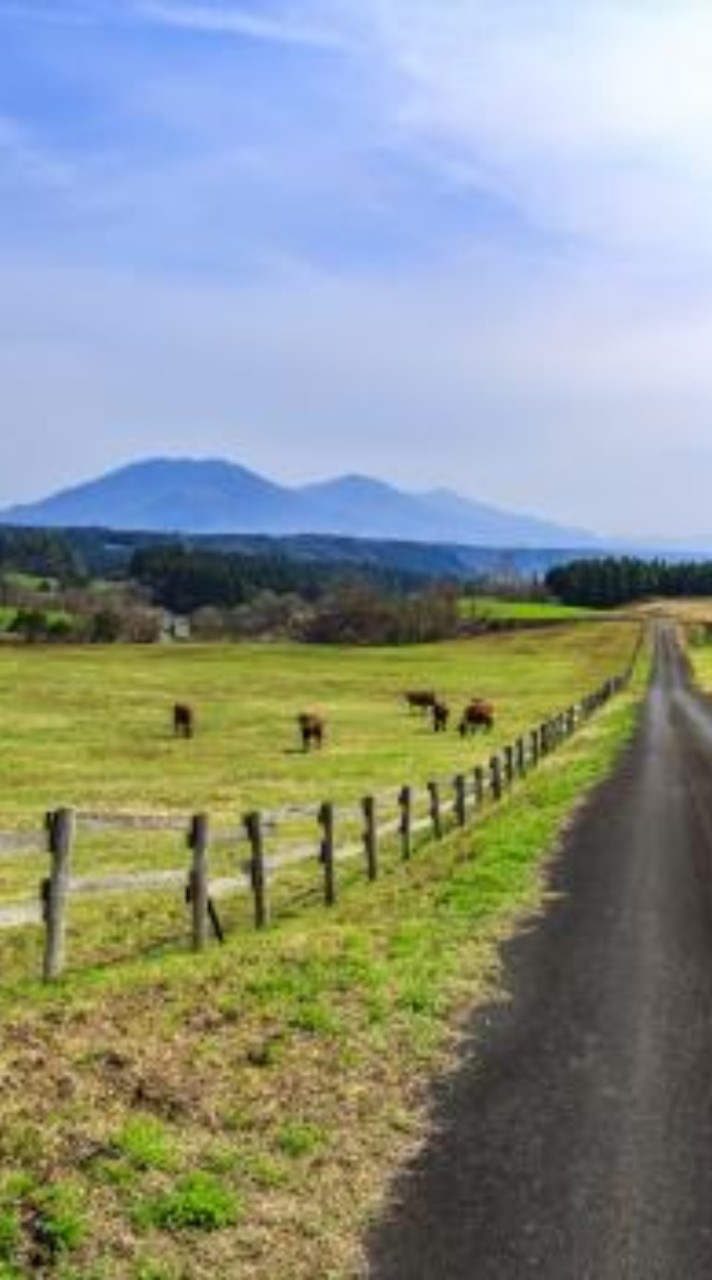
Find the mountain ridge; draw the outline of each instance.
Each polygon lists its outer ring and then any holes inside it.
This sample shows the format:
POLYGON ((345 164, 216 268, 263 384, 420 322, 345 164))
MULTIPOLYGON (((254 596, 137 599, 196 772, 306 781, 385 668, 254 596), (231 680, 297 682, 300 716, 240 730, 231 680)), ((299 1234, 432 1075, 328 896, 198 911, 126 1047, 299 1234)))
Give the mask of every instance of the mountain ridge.
POLYGON ((0 512, 0 523, 41 527, 92 527, 183 534, 322 534, 367 538, 390 538, 424 542, 511 546, 590 547, 598 542, 588 531, 569 528, 538 517, 504 510, 441 488, 414 493, 367 475, 353 474, 296 486, 283 485, 240 464, 221 459, 156 457, 132 462, 96 478, 67 487, 39 501, 15 506, 0 512))

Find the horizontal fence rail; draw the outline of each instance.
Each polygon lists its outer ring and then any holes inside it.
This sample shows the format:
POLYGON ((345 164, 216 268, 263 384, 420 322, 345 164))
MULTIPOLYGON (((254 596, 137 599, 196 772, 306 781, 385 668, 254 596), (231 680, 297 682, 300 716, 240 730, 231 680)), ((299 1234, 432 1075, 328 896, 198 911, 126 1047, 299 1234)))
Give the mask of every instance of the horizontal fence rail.
POLYGON ((395 843, 404 862, 413 856, 418 838, 436 841, 455 830, 466 828, 487 805, 497 805, 518 781, 527 777, 614 696, 630 684, 645 638, 642 629, 627 667, 576 703, 538 724, 471 769, 418 786, 409 784, 364 796, 358 804, 289 805, 270 811, 246 813, 233 828, 213 828, 206 813, 190 817, 99 812, 87 809, 59 809, 46 815, 43 831, 0 832, 0 861, 48 855, 50 872, 42 878, 37 896, 0 905, 0 932, 33 926, 44 928, 42 975, 46 982, 57 978, 65 968, 68 910, 71 900, 157 893, 183 897, 189 912, 191 947, 198 953, 207 947, 211 933, 221 942, 225 935, 216 904, 237 894, 250 896, 255 928, 266 929, 272 918, 271 886, 280 871, 305 863, 318 866, 324 904, 331 908, 339 897, 339 866, 361 859, 367 879, 375 883, 382 871, 383 845, 395 843), (72 860, 77 839, 83 832, 177 832, 189 850, 188 867, 91 875, 73 875, 72 860), (210 855, 221 848, 230 851, 235 874, 211 876, 210 855), (284 832, 295 822, 300 827, 299 841, 284 842, 284 832))

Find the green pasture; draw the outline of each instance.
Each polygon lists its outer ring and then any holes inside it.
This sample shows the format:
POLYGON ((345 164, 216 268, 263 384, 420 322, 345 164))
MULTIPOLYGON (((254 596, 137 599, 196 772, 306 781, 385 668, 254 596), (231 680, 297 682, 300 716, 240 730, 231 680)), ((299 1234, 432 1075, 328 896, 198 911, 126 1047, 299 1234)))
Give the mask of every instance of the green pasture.
POLYGON ((563 622, 600 617, 600 612, 562 604, 552 601, 507 600, 495 597, 479 596, 472 598, 464 598, 461 602, 461 614, 463 618, 483 618, 499 621, 524 621, 563 622))
POLYGON ((622 623, 504 634, 445 644, 391 649, 353 649, 276 645, 71 648, 24 647, 0 649, 0 829, 35 825, 47 808, 63 805, 144 813, 208 811, 221 820, 234 819, 247 809, 314 803, 327 799, 355 803, 363 794, 457 772, 585 693, 625 665, 638 631, 633 625, 622 623), (453 707, 453 720, 467 699, 479 695, 493 701, 498 717, 495 731, 463 742, 453 727, 444 735, 433 735, 428 720, 406 710, 403 692, 418 687, 435 688, 453 707), (304 755, 298 748, 295 715, 302 710, 318 711, 327 718, 327 743, 323 752, 304 755), (169 721, 175 700, 189 700, 197 715, 197 736, 191 741, 175 741, 169 721))
MULTIPOLYGON (((262 935, 245 926, 198 958, 174 943, 126 961, 74 968, 57 988, 17 985, 9 935, 0 968, 0 1075, 8 1084, 0 1108, 0 1278, 11 1280, 38 1275, 66 1280, 205 1280, 221 1274, 247 1280, 343 1280, 363 1274, 362 1236, 384 1199, 393 1173, 427 1133, 427 1082, 454 1065, 464 1011, 497 995, 501 941, 542 908, 548 892, 541 867, 580 797, 607 773, 633 730, 646 667, 643 663, 632 688, 608 705, 496 808, 488 807, 473 828, 422 846, 409 864, 390 854, 378 884, 366 885, 362 867, 339 868, 340 903, 328 913, 313 892, 262 935)), ((456 692, 474 668, 495 684, 507 724, 561 704, 621 666, 631 649, 631 629, 624 626, 491 640, 434 651, 383 654, 268 651, 77 654, 54 667, 55 654, 39 657, 48 715, 58 691, 88 718, 75 726, 77 784, 100 779, 86 764, 103 739, 97 727, 106 703, 117 708, 143 674, 124 712, 123 770, 126 795, 161 764, 151 761, 144 737, 161 738, 153 722, 174 671, 203 696, 204 737, 190 747, 207 751, 211 732, 227 751, 239 696, 221 707, 219 695, 241 671, 243 702, 260 697, 269 722, 254 739, 265 767, 279 756, 295 690, 320 690, 332 715, 353 727, 369 690, 378 713, 353 746, 360 761, 349 774, 338 744, 323 762, 286 757, 285 776, 259 779, 266 799, 279 794, 291 767, 322 768, 333 787, 368 775, 369 743, 392 731, 393 769, 402 773, 396 744, 410 735, 421 745, 411 760, 429 772, 455 744, 430 740, 391 702, 405 671, 436 669, 456 692), (82 679, 91 683, 97 706, 78 702, 82 679), (118 682, 101 689, 100 670, 118 682), (135 717, 144 728, 125 736, 135 717)), ((70 950, 117 943, 119 929, 135 944, 153 908, 134 903, 120 916, 98 903, 76 911, 70 950)), ((25 668, 4 679, 5 707, 13 706, 16 725, 40 715, 25 668)), ((175 781, 165 793, 176 804, 184 795, 175 781)), ((37 737, 28 730, 22 750, 29 755, 37 737)), ((72 759, 58 780, 71 785, 72 759)))

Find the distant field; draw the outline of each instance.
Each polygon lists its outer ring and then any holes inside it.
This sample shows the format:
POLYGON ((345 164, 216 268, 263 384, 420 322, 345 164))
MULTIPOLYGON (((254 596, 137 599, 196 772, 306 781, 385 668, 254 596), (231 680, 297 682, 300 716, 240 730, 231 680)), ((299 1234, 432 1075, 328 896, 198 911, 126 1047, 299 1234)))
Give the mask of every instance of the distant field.
POLYGON ((554 622, 583 619, 593 619, 600 615, 596 611, 568 606, 552 602, 542 601, 510 601, 492 597, 481 597, 462 599, 462 617, 485 617, 497 620, 538 620, 554 622))
POLYGON ((453 771, 488 749, 482 738, 464 744, 454 731, 435 737, 424 719, 405 710, 401 694, 410 687, 433 687, 457 709, 470 697, 480 694, 496 703, 497 726, 492 743, 506 741, 594 686, 622 666, 634 643, 635 626, 623 623, 488 636, 465 642, 394 649, 346 649, 280 645, 75 648, 20 647, 0 651, 0 774, 0 826, 33 824, 48 807, 65 804, 147 812, 208 810, 227 819, 249 808, 331 799, 356 801, 367 790, 426 781, 432 774, 453 771), (328 720, 328 743, 322 754, 298 753, 294 717, 301 710, 319 710, 328 720), (173 700, 189 700, 195 707, 199 729, 193 742, 174 742, 168 725, 173 700))
POLYGON ((712 598, 699 597, 695 598, 682 598, 661 599, 643 602, 629 607, 627 612, 632 615, 651 618, 659 617, 676 619, 682 622, 712 622, 712 598))

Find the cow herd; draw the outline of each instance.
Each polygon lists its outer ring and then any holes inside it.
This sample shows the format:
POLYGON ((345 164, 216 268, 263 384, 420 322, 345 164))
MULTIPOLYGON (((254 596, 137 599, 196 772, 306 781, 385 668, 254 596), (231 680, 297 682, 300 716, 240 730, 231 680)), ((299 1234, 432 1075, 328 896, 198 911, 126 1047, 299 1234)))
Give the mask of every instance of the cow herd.
MULTIPOLYGON (((408 690, 403 696, 408 709, 426 713, 430 716, 433 730, 438 733, 447 731, 451 713, 449 705, 432 689, 408 690)), ((473 698, 465 706, 458 724, 458 732, 463 737, 480 729, 492 730, 495 720, 494 706, 483 698, 473 698)), ((326 739, 326 722, 322 716, 313 712, 301 712, 295 717, 302 751, 307 752, 314 748, 321 749, 326 739)), ((194 736, 196 728, 196 714, 191 704, 181 702, 174 704, 172 711, 173 736, 188 739, 194 736)))
MULTIPOLYGON (((428 689, 409 690, 404 696, 407 705, 410 710, 417 710, 430 714, 434 732, 442 732, 447 729, 450 718, 450 707, 434 690, 428 689)), ((473 698, 466 704, 458 724, 458 731, 462 737, 479 729, 490 730, 494 727, 495 715, 493 704, 481 698, 473 698)))

